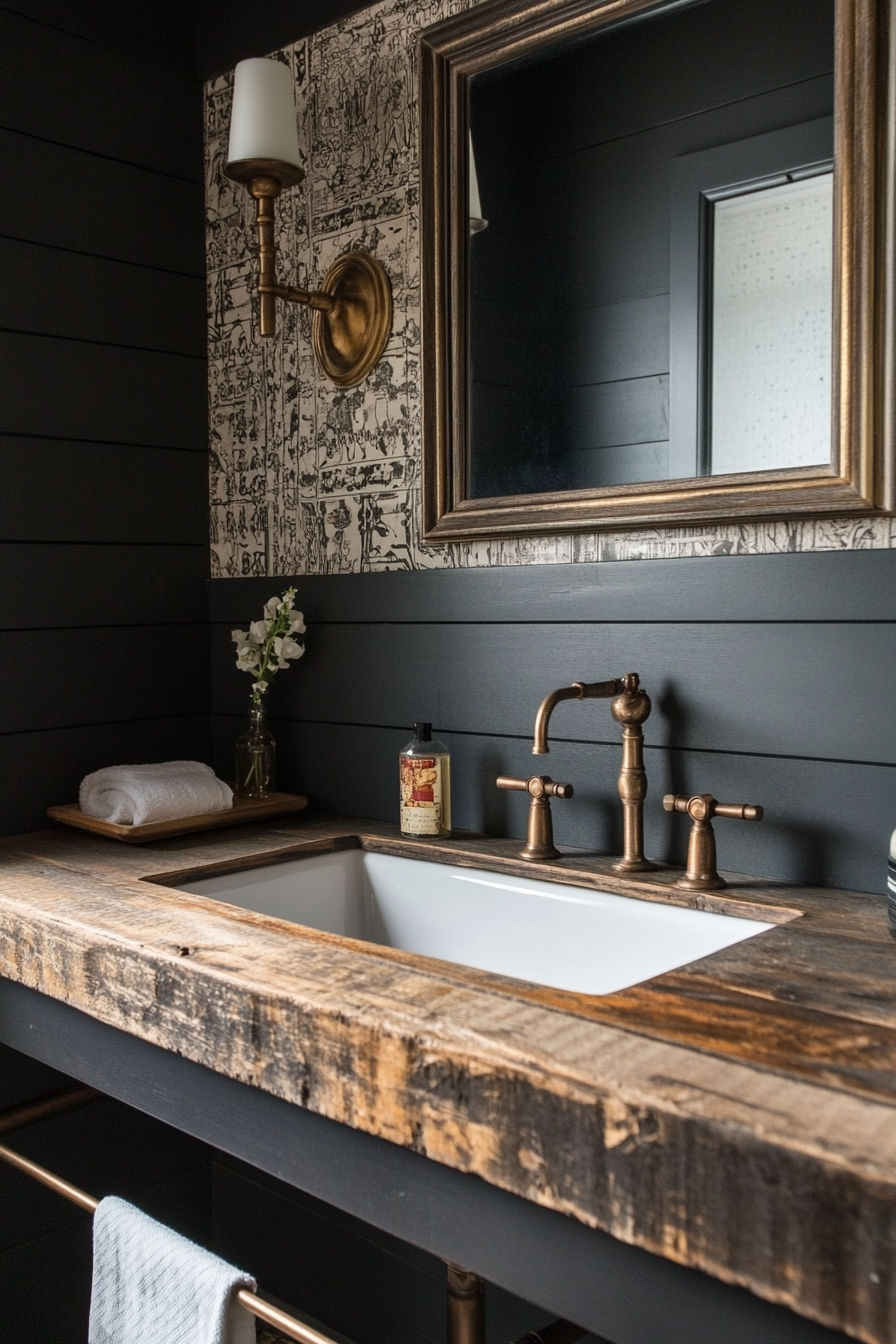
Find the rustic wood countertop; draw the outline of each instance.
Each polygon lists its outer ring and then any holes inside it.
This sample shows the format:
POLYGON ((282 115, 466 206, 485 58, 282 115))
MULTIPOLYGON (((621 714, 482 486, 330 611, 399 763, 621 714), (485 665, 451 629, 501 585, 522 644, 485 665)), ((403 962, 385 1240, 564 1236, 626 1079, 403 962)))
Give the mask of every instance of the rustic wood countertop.
POLYGON ((533 876, 516 854, 519 842, 468 838, 408 841, 386 823, 311 818, 130 846, 58 829, 0 842, 0 974, 209 1068, 461 1170, 682 1264, 696 1267, 873 1344, 896 1340, 896 942, 888 935, 884 899, 861 893, 792 886, 732 875, 724 892, 697 896, 671 891, 672 870, 634 881, 612 875, 609 859, 573 853, 537 868, 537 875, 630 895, 763 918, 779 927, 633 988, 599 998, 564 992, 316 931, 164 885, 304 854, 352 846, 533 876))

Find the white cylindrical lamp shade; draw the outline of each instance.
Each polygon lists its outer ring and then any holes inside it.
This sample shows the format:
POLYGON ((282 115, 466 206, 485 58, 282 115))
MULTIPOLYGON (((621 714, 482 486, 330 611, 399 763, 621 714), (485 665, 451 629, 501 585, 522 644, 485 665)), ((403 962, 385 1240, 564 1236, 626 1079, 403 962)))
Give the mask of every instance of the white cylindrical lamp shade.
POLYGON ((235 67, 233 102, 227 163, 250 159, 277 160, 297 167, 301 165, 292 74, 289 67, 276 60, 265 58, 251 58, 240 61, 235 67))

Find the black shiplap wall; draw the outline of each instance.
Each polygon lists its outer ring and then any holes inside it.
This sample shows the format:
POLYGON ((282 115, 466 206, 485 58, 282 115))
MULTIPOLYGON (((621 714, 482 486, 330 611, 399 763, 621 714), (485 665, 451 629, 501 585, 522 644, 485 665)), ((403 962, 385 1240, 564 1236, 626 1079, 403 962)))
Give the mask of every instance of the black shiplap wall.
POLYGON ((139 6, 25 0, 0 10, 2 60, 0 256, 4 277, 0 310, 4 392, 0 423, 2 611, 2 774, 0 798, 4 834, 40 827, 48 804, 75 799, 82 774, 103 764, 208 754, 208 670, 203 581, 207 575, 207 443, 201 89, 194 72, 192 7, 166 2, 139 6))
MULTIPOLYGON (((269 705, 281 755, 280 782, 342 813, 397 821, 397 755, 415 719, 430 719, 451 750, 455 826, 524 837, 526 798, 494 789, 496 775, 543 773, 575 784, 575 799, 553 805, 557 841, 603 852, 621 850, 621 812, 615 785, 621 758, 619 731, 605 702, 562 704, 553 714, 550 756, 532 758, 531 737, 536 705, 554 687, 638 671, 655 705, 645 729, 650 790, 646 807, 648 855, 679 862, 685 856, 687 821, 661 811, 663 792, 712 792, 722 801, 760 803, 767 809, 763 823, 717 822, 720 867, 773 878, 884 893, 887 846, 896 820, 896 700, 892 693, 896 651, 896 552, 860 551, 404 573, 292 579, 309 626, 304 658, 276 677, 269 705)), ((235 668, 229 630, 261 615, 263 600, 286 586, 285 578, 212 581, 213 710, 218 769, 228 771, 251 681, 235 668)))

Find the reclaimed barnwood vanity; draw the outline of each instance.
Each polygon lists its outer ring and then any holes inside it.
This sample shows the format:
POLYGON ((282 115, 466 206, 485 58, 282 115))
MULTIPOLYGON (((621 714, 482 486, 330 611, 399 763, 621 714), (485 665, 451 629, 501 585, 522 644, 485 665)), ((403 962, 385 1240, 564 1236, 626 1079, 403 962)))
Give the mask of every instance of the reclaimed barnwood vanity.
POLYGON ((0 1034, 6 1043, 246 1158, 256 1165, 583 1324, 621 1339, 673 1338, 677 1310, 690 1320, 687 1339, 717 1339, 723 1309, 726 1342, 820 1339, 814 1320, 874 1344, 889 1344, 896 1329, 896 952, 880 897, 729 875, 725 890, 701 894, 674 888, 675 870, 620 876, 607 859, 570 852, 539 866, 539 876, 589 888, 761 919, 776 927, 678 970, 600 998, 559 990, 311 929, 174 888, 174 884, 351 847, 531 877, 517 842, 466 837, 411 841, 386 824, 327 817, 189 836, 133 848, 59 829, 6 839, 0 849, 0 1034))

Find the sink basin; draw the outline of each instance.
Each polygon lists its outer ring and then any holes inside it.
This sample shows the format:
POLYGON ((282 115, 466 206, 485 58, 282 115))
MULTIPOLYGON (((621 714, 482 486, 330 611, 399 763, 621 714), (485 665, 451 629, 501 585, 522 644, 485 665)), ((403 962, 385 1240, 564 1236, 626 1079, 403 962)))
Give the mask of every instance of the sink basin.
POLYGON ((580 887, 352 849, 177 884, 178 888, 313 928, 562 989, 593 995, 609 994, 681 966, 774 927, 771 923, 661 904, 580 887))

